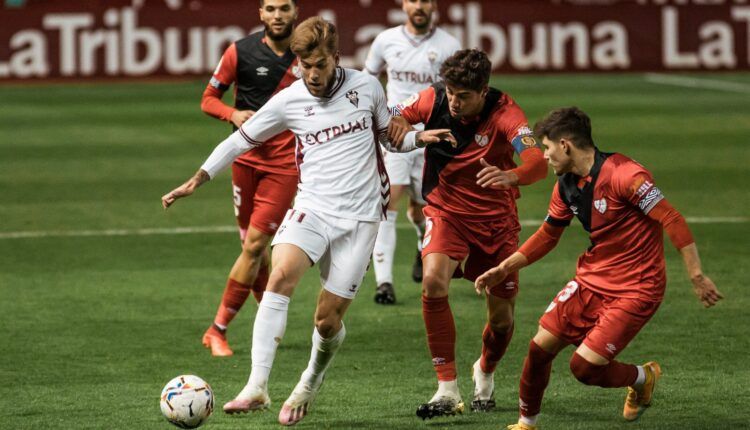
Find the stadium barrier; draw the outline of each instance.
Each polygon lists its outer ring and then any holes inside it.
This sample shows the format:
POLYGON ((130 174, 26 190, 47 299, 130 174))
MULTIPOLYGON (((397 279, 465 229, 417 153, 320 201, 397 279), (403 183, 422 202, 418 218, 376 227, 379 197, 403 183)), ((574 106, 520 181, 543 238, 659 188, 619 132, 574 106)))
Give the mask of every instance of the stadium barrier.
MULTIPOLYGON (((439 22, 442 27, 457 36, 465 47, 483 47, 490 56, 497 73, 522 73, 665 71, 750 71, 750 0, 550 0, 456 1, 440 0, 439 5, 439 22)), ((213 70, 228 43, 258 29, 257 3, 247 0, 6 0, 0 12, 0 81, 57 79, 122 78, 206 76, 213 70)), ((302 18, 317 14, 335 22, 340 31, 342 61, 346 66, 360 67, 372 39, 386 28, 402 23, 404 19, 399 0, 304 0, 300 2, 302 18)))

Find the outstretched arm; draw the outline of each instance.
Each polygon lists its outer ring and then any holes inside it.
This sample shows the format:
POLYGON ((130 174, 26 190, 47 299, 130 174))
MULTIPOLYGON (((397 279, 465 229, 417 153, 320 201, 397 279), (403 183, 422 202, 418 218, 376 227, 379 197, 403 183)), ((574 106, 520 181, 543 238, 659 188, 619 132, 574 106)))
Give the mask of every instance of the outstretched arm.
POLYGON ((565 227, 559 226, 555 226, 545 221, 540 228, 519 248, 519 250, 503 261, 497 266, 489 270, 476 279, 475 284, 475 288, 478 294, 498 284, 510 274, 532 264, 542 258, 556 246, 560 239, 564 231, 565 227))
POLYGON ((718 290, 712 280, 703 274, 698 250, 688 226, 683 216, 663 198, 648 212, 648 216, 660 222, 671 241, 682 257, 687 272, 693 286, 693 291, 704 306, 708 308, 716 304, 723 296, 718 290))
POLYGON ((184 183, 162 197, 162 204, 165 209, 172 205, 177 199, 191 195, 201 185, 214 177, 221 171, 227 167, 241 154, 259 146, 265 141, 287 129, 285 113, 285 91, 282 91, 266 103, 257 113, 217 146, 201 167, 199 171, 184 183))

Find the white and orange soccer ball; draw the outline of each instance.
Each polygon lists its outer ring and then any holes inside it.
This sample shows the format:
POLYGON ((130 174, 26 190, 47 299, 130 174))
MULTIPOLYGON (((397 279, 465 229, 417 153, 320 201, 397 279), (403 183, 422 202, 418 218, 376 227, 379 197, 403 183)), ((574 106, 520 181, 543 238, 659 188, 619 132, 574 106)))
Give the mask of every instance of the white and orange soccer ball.
POLYGON ((181 375, 168 382, 162 391, 160 399, 160 407, 163 414, 168 421, 179 428, 193 429, 202 425, 212 413, 214 405, 214 398, 212 389, 202 378, 192 375, 181 375))

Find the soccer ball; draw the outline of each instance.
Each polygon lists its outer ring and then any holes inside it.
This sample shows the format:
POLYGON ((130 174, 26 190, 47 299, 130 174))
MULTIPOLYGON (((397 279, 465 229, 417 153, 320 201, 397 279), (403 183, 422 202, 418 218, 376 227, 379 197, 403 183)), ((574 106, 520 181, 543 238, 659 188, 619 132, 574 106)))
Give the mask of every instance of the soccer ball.
POLYGON ((160 408, 166 419, 175 426, 186 429, 195 429, 204 423, 212 413, 214 404, 213 392, 209 384, 199 377, 192 375, 181 375, 168 382, 162 391, 160 401, 160 408))

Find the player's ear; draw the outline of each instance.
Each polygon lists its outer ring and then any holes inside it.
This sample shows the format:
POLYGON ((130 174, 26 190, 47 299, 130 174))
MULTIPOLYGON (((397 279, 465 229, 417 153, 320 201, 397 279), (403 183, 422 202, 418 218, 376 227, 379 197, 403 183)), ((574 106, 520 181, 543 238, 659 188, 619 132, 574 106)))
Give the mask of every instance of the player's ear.
POLYGON ((334 54, 335 64, 337 68, 339 65, 340 60, 340 56, 339 52, 336 52, 335 56, 334 54))

